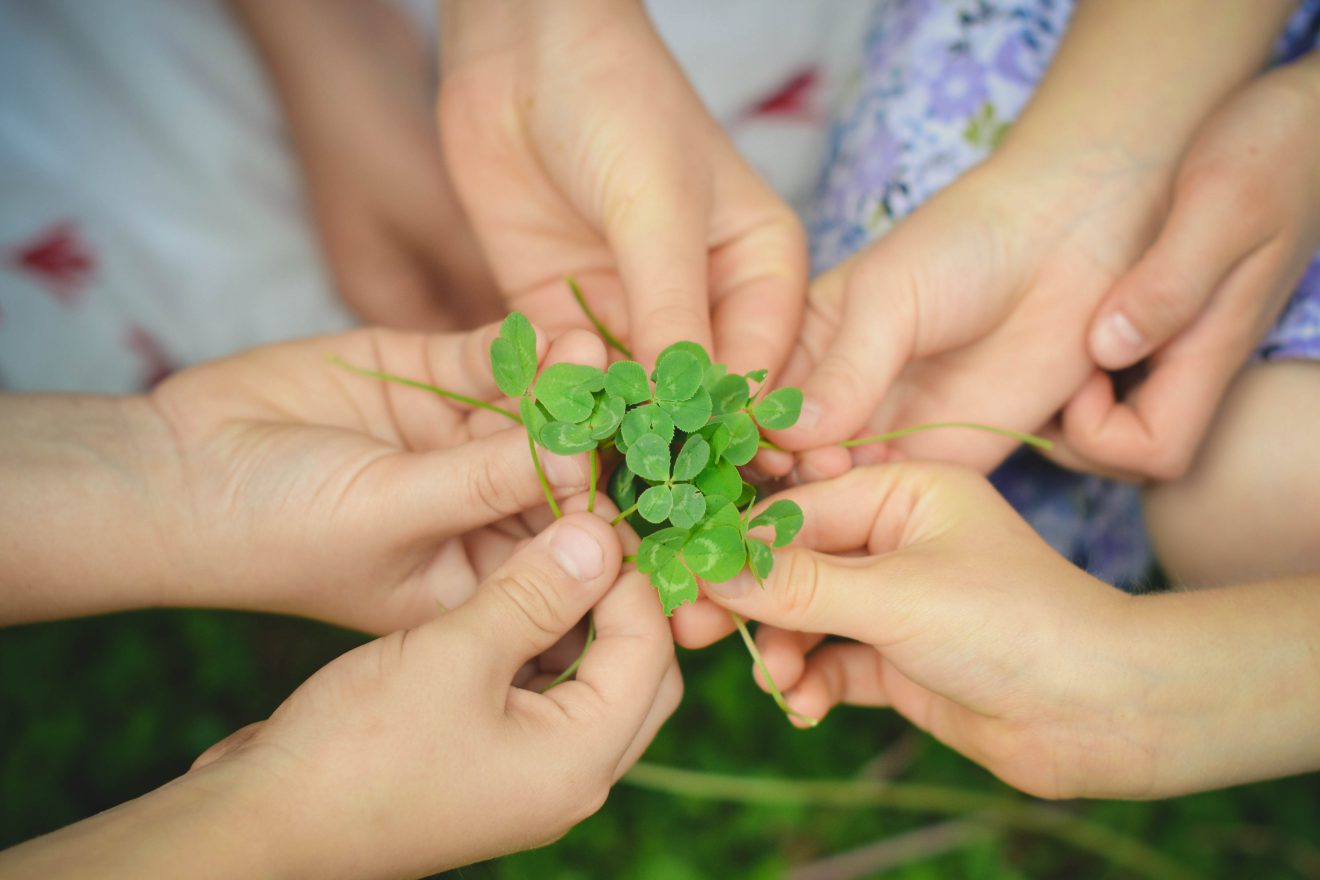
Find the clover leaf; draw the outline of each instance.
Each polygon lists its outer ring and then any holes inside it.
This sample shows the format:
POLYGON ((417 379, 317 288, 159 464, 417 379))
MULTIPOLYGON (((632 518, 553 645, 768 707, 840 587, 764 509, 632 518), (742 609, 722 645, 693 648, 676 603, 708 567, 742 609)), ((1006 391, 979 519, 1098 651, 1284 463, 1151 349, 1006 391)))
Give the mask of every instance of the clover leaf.
POLYGON ((667 352, 660 357, 653 375, 655 383, 655 396, 657 400, 676 402, 686 401, 693 397, 701 387, 704 370, 704 364, 690 350, 674 349, 667 352))
POLYGON ((752 407, 752 412, 759 425, 772 430, 782 430, 793 426, 798 421, 803 403, 803 393, 799 388, 783 387, 773 391, 752 407))
POLYGON ((755 538, 746 538, 747 563, 758 583, 762 583, 772 570, 774 562, 773 554, 770 548, 765 542, 755 538))
POLYGON ((610 439, 617 431, 624 417, 626 409, 626 402, 621 398, 604 392, 597 395, 591 415, 587 423, 592 438, 598 441, 610 439))
POLYGON ((672 418, 656 404, 652 403, 629 410, 623 418, 615 443, 624 453, 643 436, 650 435, 659 436, 667 445, 674 437, 675 425, 672 418))
POLYGON ((698 488, 689 483, 680 483, 672 485, 672 506, 669 516, 670 522, 676 527, 689 529, 698 524, 705 514, 707 505, 705 498, 698 488))
POLYGON ((682 551, 683 558, 694 573, 708 581, 717 583, 730 580, 741 571, 746 561, 746 551, 742 534, 739 529, 726 525, 710 529, 700 530, 691 536, 682 551))
POLYGON ((539 439, 541 430, 549 422, 549 418, 542 407, 526 396, 519 399, 519 409, 523 424, 530 435, 539 439))
POLYGON ((681 558, 676 557, 651 574, 651 582, 656 589, 662 602, 664 612, 668 617, 678 607, 695 601, 698 596, 698 587, 692 572, 685 566, 681 558))
POLYGON ((604 372, 592 366, 567 363, 555 363, 546 368, 536 382, 534 392, 537 399, 556 419, 576 423, 584 422, 591 416, 595 403, 593 394, 604 387, 604 372))
POLYGON ((722 424, 729 430, 730 439, 722 454, 725 459, 737 466, 745 465, 755 456, 760 440, 760 436, 754 421, 746 412, 738 412, 721 417, 722 424))
POLYGON ((597 441, 585 425, 561 421, 553 421, 543 426, 538 437, 542 445, 553 453, 564 455, 571 455, 589 451, 597 447, 597 441))
POLYGON ((675 481, 690 481, 700 474, 710 460, 711 449, 709 443, 699 435, 693 435, 686 440, 674 461, 672 475, 675 481))
POLYGON ((493 375, 500 391, 509 397, 516 398, 525 395, 535 376, 538 363, 535 332, 527 318, 519 312, 513 312, 505 318, 501 325, 499 336, 491 342, 490 353, 493 375))
POLYGON ((629 447, 625 459, 628 467, 632 472, 645 479, 654 482, 661 482, 669 480, 671 463, 669 443, 657 434, 645 434, 629 447))
POLYGON ((730 502, 736 501, 740 496, 742 488, 742 479, 736 467, 726 460, 718 460, 710 465, 697 476, 693 482, 709 500, 712 496, 721 497, 730 502))
POLYGON ((800 530, 804 521, 803 511, 797 503, 786 499, 781 499, 774 502, 763 512, 751 520, 750 527, 771 526, 775 531, 774 547, 782 547, 790 543, 800 530))
POLYGON ((736 412, 745 408, 749 402, 750 390, 746 378, 737 374, 728 374, 716 382, 710 390, 713 406, 712 410, 714 414, 721 415, 736 412))
POLYGON ((620 361, 611 364, 606 374, 604 389, 608 394, 620 398, 628 405, 638 404, 651 399, 651 387, 643 367, 635 361, 620 361))
POLYGON ((643 519, 654 524, 664 523, 669 518, 674 504, 673 489, 668 483, 649 487, 639 498, 637 504, 637 512, 643 519))
POLYGON ((652 574, 670 563, 688 540, 689 534, 686 530, 670 527, 655 532, 642 539, 636 555, 636 564, 639 571, 645 574, 652 574))

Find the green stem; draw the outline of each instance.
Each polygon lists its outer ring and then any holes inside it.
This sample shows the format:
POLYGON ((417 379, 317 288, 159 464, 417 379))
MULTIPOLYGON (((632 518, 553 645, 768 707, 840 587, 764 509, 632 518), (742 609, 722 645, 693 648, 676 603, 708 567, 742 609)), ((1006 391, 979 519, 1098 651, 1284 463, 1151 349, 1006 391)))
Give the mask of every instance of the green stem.
POLYGON ((621 560, 622 564, 636 563, 637 557, 635 554, 629 554, 623 556, 621 560))
POLYGON ((591 309, 574 278, 569 277, 565 279, 577 303, 605 343, 616 350, 626 358, 633 360, 634 356, 628 347, 609 330, 591 309))
POLYGON ((427 391, 447 399, 462 403, 475 408, 483 409, 503 415, 521 425, 522 420, 519 414, 492 403, 397 375, 356 366, 348 363, 337 355, 328 355, 329 362, 359 375, 399 384, 427 391))
POLYGON ((634 503, 633 505, 621 513, 611 521, 611 526, 615 526, 621 523, 638 510, 638 503, 634 503))
POLYGON ((597 492, 597 472, 599 465, 598 456, 596 448, 592 448, 589 452, 589 475, 588 498, 587 512, 592 513, 594 510, 597 492))
POLYGON ((744 619, 730 610, 729 615, 735 624, 743 640, 757 667, 761 672, 769 691, 777 706, 788 716, 799 720, 814 728, 820 723, 819 719, 812 718, 789 707, 766 667, 762 656, 753 639, 744 619))
POLYGON ((899 784, 867 779, 833 780, 803 780, 708 773, 640 762, 621 780, 642 789, 700 799, 764 805, 818 806, 849 809, 880 808, 910 812, 964 815, 998 826, 1045 834, 1142 875, 1163 880, 1195 877, 1192 872, 1145 843, 1059 809, 1014 797, 933 785, 899 784))
POLYGON ((983 431, 1011 438, 1030 446, 1047 451, 1053 450, 1053 442, 1034 435, 972 422, 940 422, 919 425, 901 429, 882 434, 843 441, 839 445, 843 447, 853 447, 897 439, 913 434, 929 430, 948 428, 962 428, 983 431))
POLYGON ((596 635, 594 621, 594 616, 589 616, 587 633, 582 650, 574 661, 549 684, 540 692, 543 693, 566 681, 574 676, 581 665, 590 647, 594 641, 596 635))
POLYGON ((528 431, 528 445, 542 491, 554 516, 557 520, 563 516, 562 512, 551 490, 535 445, 535 441, 532 434, 528 431))
POLYGON ((779 452, 785 452, 785 450, 767 438, 761 437, 758 442, 758 448, 779 452))

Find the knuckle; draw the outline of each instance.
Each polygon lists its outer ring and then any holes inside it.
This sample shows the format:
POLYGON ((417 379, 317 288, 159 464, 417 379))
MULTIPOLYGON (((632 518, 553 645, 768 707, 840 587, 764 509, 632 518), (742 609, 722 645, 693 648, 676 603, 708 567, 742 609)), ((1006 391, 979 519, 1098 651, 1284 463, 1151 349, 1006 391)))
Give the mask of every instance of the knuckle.
POLYGON ((1180 328, 1194 313, 1197 303, 1196 290, 1191 280, 1171 267, 1166 266, 1151 274, 1139 290, 1139 294, 1129 297, 1124 309, 1128 317, 1145 336, 1152 338, 1168 335, 1180 328))
POLYGON ((824 355, 817 368, 814 384, 819 388, 827 389, 829 394, 840 400, 856 401, 868 399, 871 395, 874 383, 866 378, 852 359, 832 349, 824 355))
POLYGON ((522 512, 519 500, 511 489, 512 483, 506 462, 499 458, 486 457, 478 460, 467 470, 466 483, 467 496, 474 503, 503 517, 522 512))
POLYGON ((552 642, 558 639, 568 627, 561 625, 561 614, 556 604, 551 600, 542 584, 526 572, 516 571, 501 575, 492 585, 511 608, 510 613, 527 621, 540 642, 552 642))
POLYGON ((789 621, 810 616, 819 606, 820 576, 819 565, 812 554, 802 549, 790 550, 782 562, 783 570, 776 599, 781 611, 789 621))

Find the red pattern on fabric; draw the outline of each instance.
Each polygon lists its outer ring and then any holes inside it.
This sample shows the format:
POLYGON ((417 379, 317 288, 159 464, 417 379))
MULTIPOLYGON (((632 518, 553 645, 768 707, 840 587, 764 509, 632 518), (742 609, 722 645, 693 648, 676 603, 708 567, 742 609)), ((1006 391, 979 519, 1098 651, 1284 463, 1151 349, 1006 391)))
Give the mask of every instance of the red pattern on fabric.
POLYGON ((156 337, 148 331, 137 325, 131 325, 128 330, 125 341, 128 348, 137 355, 142 365, 142 376, 139 386, 144 390, 149 389, 174 372, 177 366, 156 337))
POLYGON ((62 306, 72 307, 78 304, 97 266, 96 258, 79 233, 73 221, 61 221, 43 230, 27 243, 16 248, 11 252, 10 261, 14 267, 36 278, 62 306))
POLYGON ((818 114, 813 100, 820 78, 819 71, 813 67, 800 71, 792 76, 779 90, 756 105, 752 112, 753 116, 787 116, 814 120, 818 114))

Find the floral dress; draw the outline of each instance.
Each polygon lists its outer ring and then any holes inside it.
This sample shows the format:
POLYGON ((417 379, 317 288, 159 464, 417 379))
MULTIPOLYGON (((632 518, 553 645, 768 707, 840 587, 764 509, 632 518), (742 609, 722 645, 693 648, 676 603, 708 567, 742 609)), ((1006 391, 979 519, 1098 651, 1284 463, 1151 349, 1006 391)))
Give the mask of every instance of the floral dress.
MULTIPOLYGON (((945 185, 986 157, 1024 106, 1052 58, 1074 6, 1065 0, 891 0, 878 5, 868 28, 859 82, 832 122, 821 181, 808 213, 814 272, 826 271, 881 235, 945 185)), ((1096 576, 1129 590, 1139 590, 1151 580, 1151 558, 1136 487, 1066 471, 1032 454, 1020 452, 991 474, 993 483, 1056 549, 1096 576)), ((1317 254, 1278 321, 1255 352, 1256 359, 1320 359, 1320 258, 1317 254)), ((1302 1, 1275 49, 1276 63, 1290 61, 1316 47, 1320 25, 1320 0, 1302 1)))

